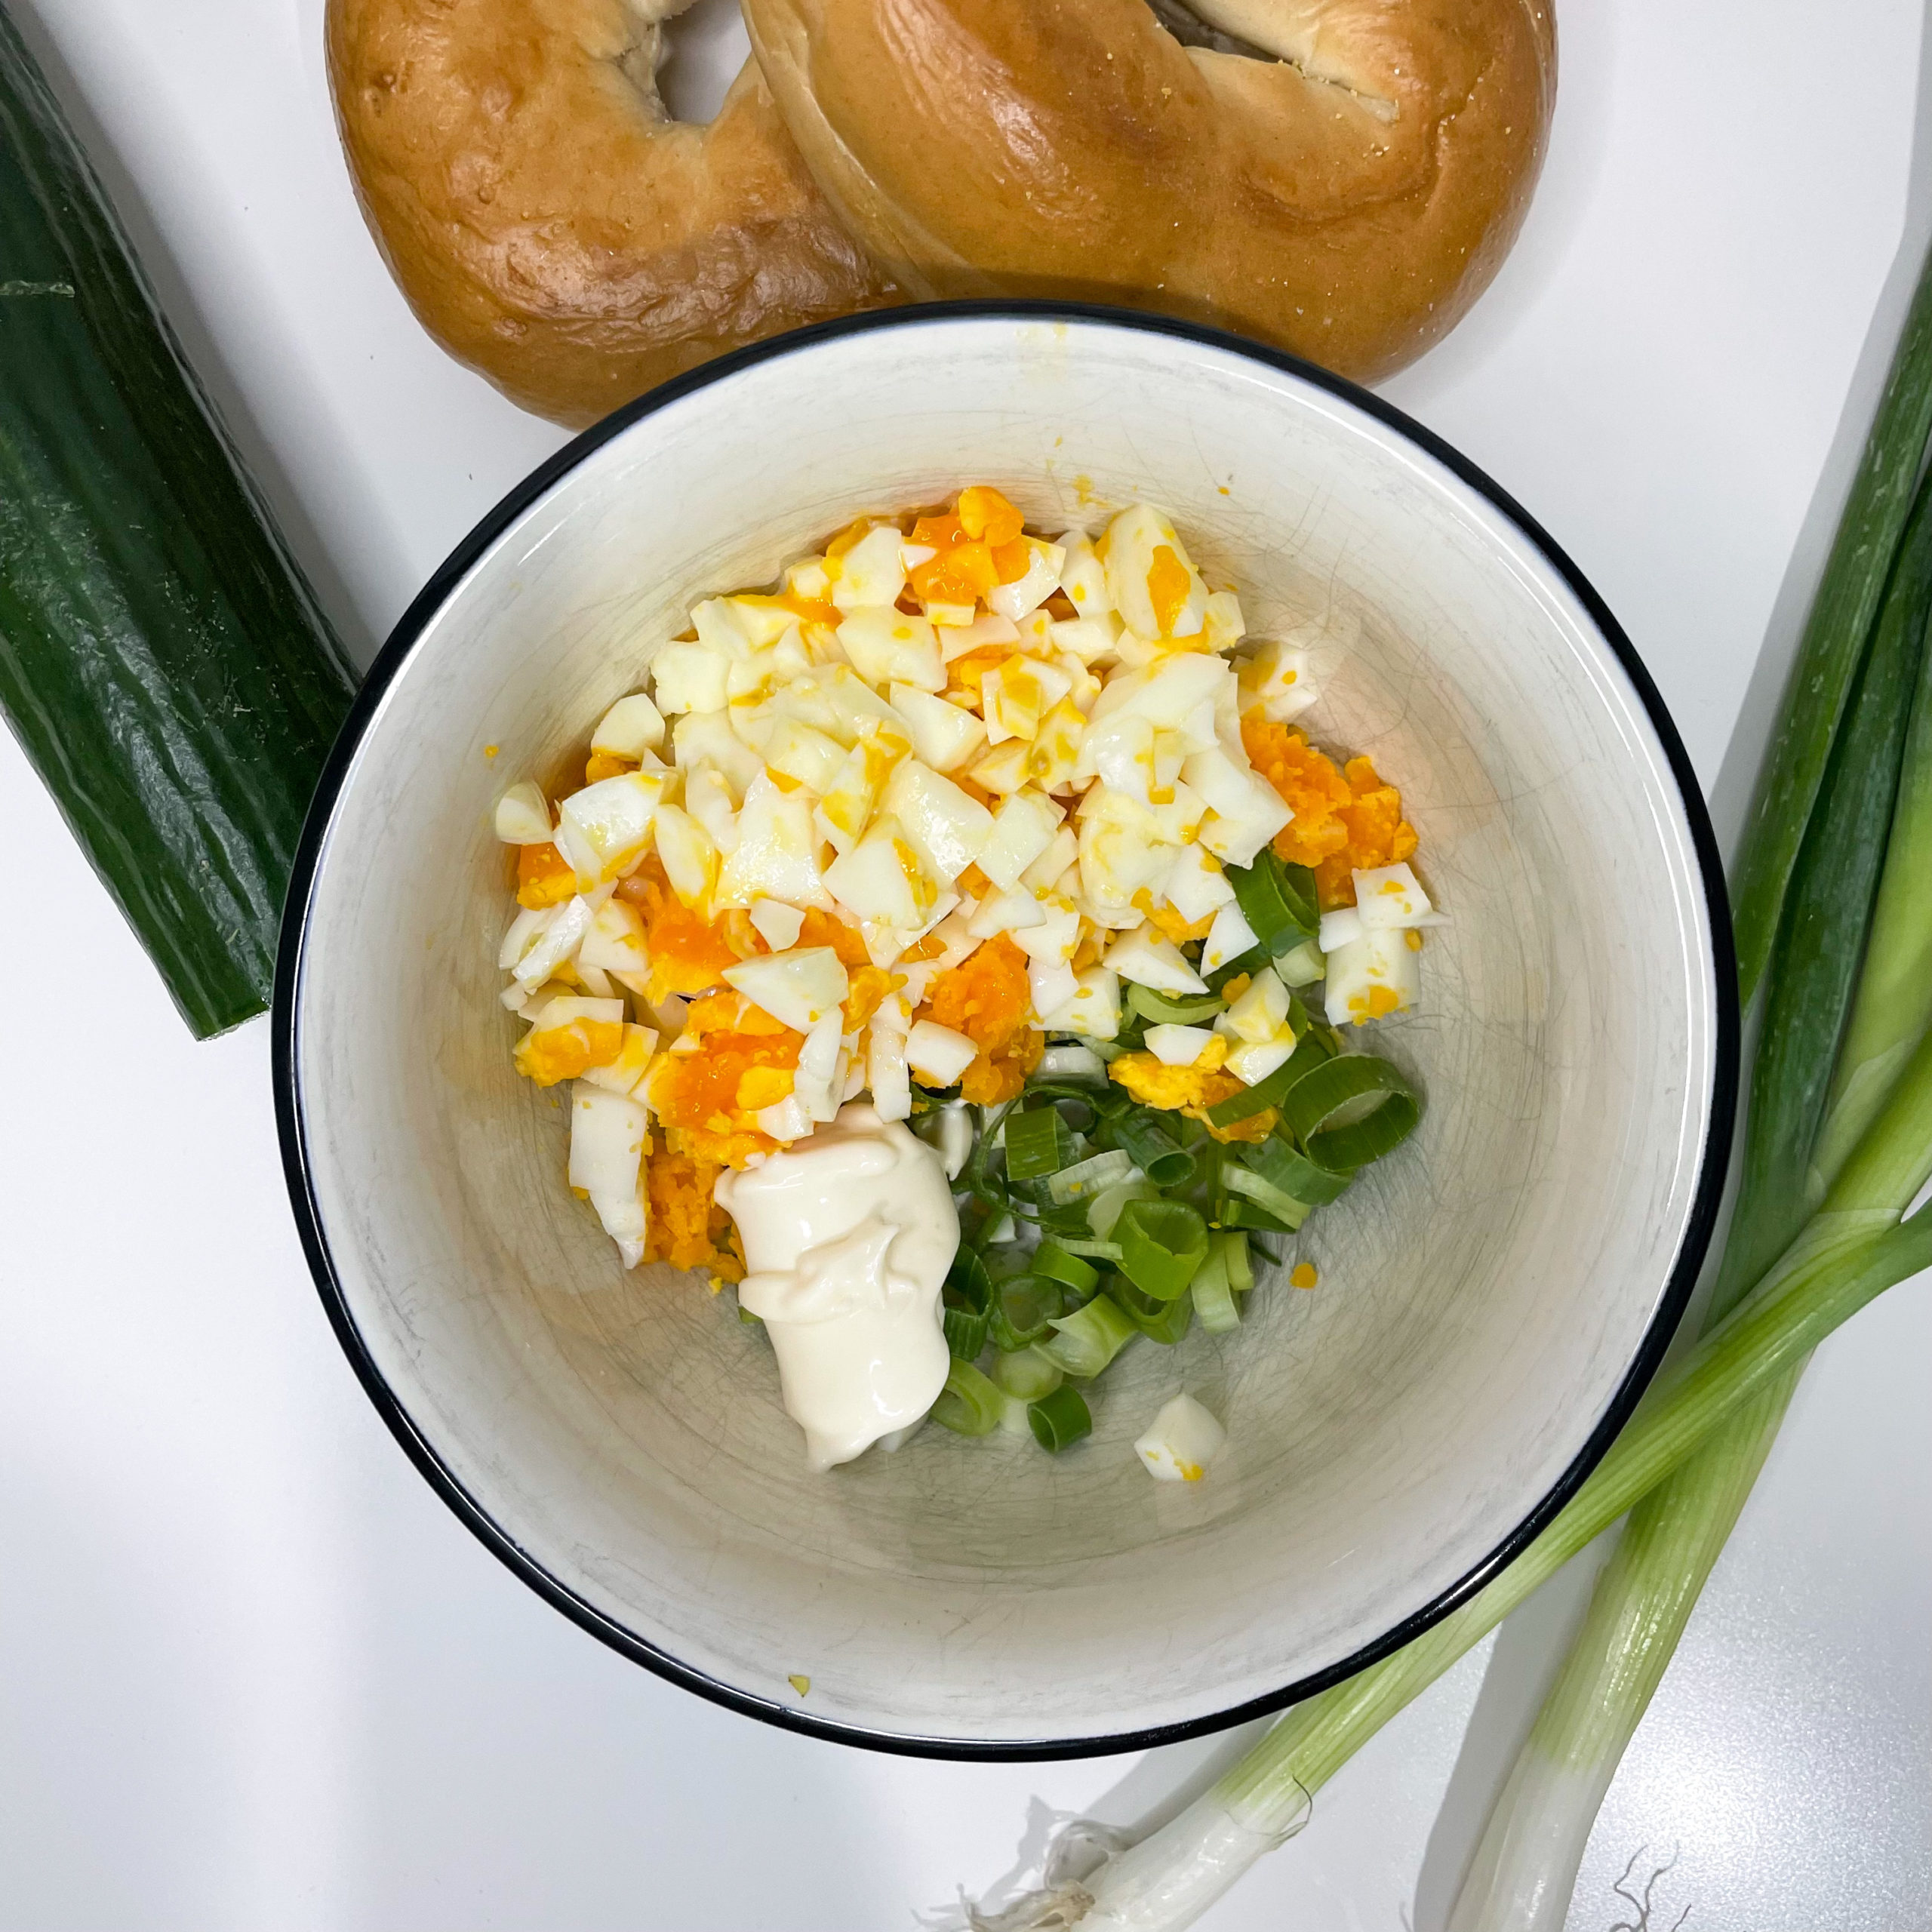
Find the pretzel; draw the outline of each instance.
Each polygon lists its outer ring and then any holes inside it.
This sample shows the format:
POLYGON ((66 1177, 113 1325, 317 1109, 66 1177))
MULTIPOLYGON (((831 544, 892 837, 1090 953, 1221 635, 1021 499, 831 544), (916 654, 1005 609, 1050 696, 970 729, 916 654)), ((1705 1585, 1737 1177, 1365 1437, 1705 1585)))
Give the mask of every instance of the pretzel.
POLYGON ((1555 29, 1545 0, 1192 0, 1161 11, 1198 45, 1183 45, 1143 0, 742 0, 756 57, 816 180, 855 237, 914 298, 1026 294, 1102 300, 1194 316, 1263 339, 1361 380, 1389 374, 1445 334, 1489 281, 1519 227, 1542 158, 1555 90, 1555 29))
POLYGON ((587 424, 652 385, 726 350, 786 328, 891 301, 897 293, 832 217, 812 183, 756 68, 748 62, 709 126, 671 120, 657 91, 663 25, 685 0, 329 0, 328 62, 341 134, 359 201, 392 272, 421 322, 443 346, 525 408, 570 425, 587 424))

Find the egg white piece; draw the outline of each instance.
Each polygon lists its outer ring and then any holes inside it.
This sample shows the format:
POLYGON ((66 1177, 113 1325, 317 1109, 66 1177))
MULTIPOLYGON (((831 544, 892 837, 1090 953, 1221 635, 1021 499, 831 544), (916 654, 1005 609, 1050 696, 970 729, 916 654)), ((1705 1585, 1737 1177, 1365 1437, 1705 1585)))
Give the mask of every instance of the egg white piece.
POLYGON ((1327 953, 1324 1003, 1327 1016, 1332 1025, 1359 1024, 1416 1006, 1420 997, 1420 955, 1407 930, 1386 929, 1364 932, 1361 937, 1327 953))
POLYGON ((1379 868, 1355 870, 1352 874, 1356 895, 1356 909, 1364 931, 1401 930, 1421 926, 1434 911, 1430 901, 1408 863, 1398 862, 1379 868))
POLYGON ((906 1038, 905 1056, 910 1069, 928 1086, 939 1089, 955 1084, 978 1055, 978 1045, 968 1036, 927 1020, 915 1023, 906 1038))
POLYGON ((541 789, 533 782, 525 781, 512 786, 499 798, 494 810, 494 824, 497 837, 503 843, 515 845, 548 844, 552 839, 552 828, 549 810, 541 789))
POLYGON ((1134 1451, 1152 1476, 1160 1481, 1193 1482, 1201 1480, 1225 1446, 1227 1435, 1221 1423, 1200 1403, 1183 1392, 1173 1398, 1160 1409, 1148 1430, 1134 1444, 1134 1451))
POLYGON ((760 1009, 786 1026, 809 1034, 829 1017, 836 1018, 849 991, 849 975, 832 947, 813 947, 754 956, 723 970, 723 980, 760 1009))
POLYGON ((1254 949, 1260 942, 1238 904, 1232 900, 1220 907, 1204 941, 1200 963, 1203 971, 1212 972, 1254 949))
POLYGON ((1164 937, 1151 923, 1144 921, 1109 946, 1106 958, 1106 966, 1119 977, 1156 992, 1171 994, 1205 993, 1206 985, 1172 941, 1164 937))
POLYGON ((635 692, 620 699, 606 712, 592 734, 592 751, 596 753, 640 761, 646 753, 660 751, 667 732, 664 718, 649 696, 635 692))
POLYGON ((1197 1064, 1217 1035, 1211 1028, 1164 1023, 1147 1028, 1144 1038, 1147 1050, 1164 1066, 1189 1066, 1197 1064))

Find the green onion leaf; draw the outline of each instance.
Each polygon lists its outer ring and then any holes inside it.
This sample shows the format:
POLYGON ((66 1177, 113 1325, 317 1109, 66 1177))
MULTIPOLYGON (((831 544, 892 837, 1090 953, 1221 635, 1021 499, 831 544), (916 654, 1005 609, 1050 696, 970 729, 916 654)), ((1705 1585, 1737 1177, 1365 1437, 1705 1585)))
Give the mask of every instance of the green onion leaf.
POLYGON ((1054 1205, 1060 1206, 1092 1199, 1110 1186, 1125 1180, 1133 1171, 1132 1158, 1118 1149, 1109 1149, 1050 1175, 1046 1180, 1047 1197, 1054 1205))
POLYGON ((1027 1349, 1001 1355, 992 1367, 991 1378, 1003 1392, 1028 1403, 1041 1399, 1060 1386, 1065 1373, 1060 1365, 1039 1348, 1029 1346, 1027 1349))
POLYGON ((1113 1231, 1121 1247, 1121 1272, 1144 1293, 1164 1301, 1175 1300, 1186 1289, 1208 1254, 1208 1232, 1202 1217, 1195 1209, 1181 1202, 1156 1199, 1131 1201, 1124 1208, 1113 1231))
POLYGON ((1010 1116, 1004 1125, 1006 1172, 1010 1180, 1020 1181, 1046 1178, 1072 1165, 1078 1155, 1075 1137, 1057 1107, 1050 1103, 1010 1116))
POLYGON ((1098 1271, 1054 1240, 1043 1241, 1032 1257, 1031 1269, 1034 1274, 1060 1282, 1078 1294, 1091 1294, 1097 1287, 1100 1278, 1098 1271))
POLYGON ((986 1344, 989 1319, 986 1312, 965 1310, 943 1303, 942 1310, 943 1331, 949 1355, 957 1361, 975 1361, 986 1344))
POLYGON ((1257 1204, 1273 1219, 1273 1224, 1287 1232, 1299 1229, 1311 1211, 1311 1205, 1287 1193, 1262 1174, 1244 1165, 1230 1164, 1223 1170, 1223 1183, 1230 1194, 1257 1204))
MULTIPOLYGON (((1125 1177, 1102 1189, 1088 1204, 1088 1220, 1095 1235, 1103 1240, 1112 1240, 1117 1222, 1124 1208, 1132 1201, 1156 1198, 1157 1191, 1146 1177, 1130 1166, 1125 1177)), ((1084 1248, 1072 1247, 1071 1251, 1085 1253, 1084 1248)))
POLYGON ((1278 1106, 1291 1090, 1312 1071, 1333 1057, 1335 1050, 1321 1030, 1311 1027, 1304 1033, 1297 1028, 1298 1042, 1289 1060, 1257 1084, 1246 1088, 1207 1109, 1207 1119, 1215 1127, 1226 1128, 1271 1107, 1278 1106))
POLYGON ((1151 1023, 1195 1025, 1211 1020, 1225 1010, 1224 1003, 1218 995, 1169 996, 1134 982, 1127 989, 1128 1005, 1151 1023))
POLYGON ((1285 863, 1270 848, 1264 848, 1250 867, 1229 866, 1225 869, 1241 912, 1263 949, 1278 957, 1316 937, 1320 915, 1313 873, 1306 867, 1285 863))
POLYGON ((1042 1447, 1052 1453, 1063 1450, 1092 1432, 1092 1418, 1086 1401, 1072 1386, 1063 1385, 1042 1399, 1031 1402, 1026 1412, 1034 1435, 1042 1447))
POLYGON ((1310 1206, 1324 1204, 1338 1198, 1353 1183, 1354 1171, 1337 1171, 1312 1160, 1278 1129, 1263 1142, 1242 1149, 1243 1163, 1287 1195, 1310 1206))
POLYGON ((1185 1187, 1195 1177, 1195 1157, 1177 1143, 1161 1116, 1149 1109, 1137 1106, 1111 1122, 1109 1129, 1118 1146, 1157 1187, 1170 1189, 1185 1187))
POLYGON ((1070 1255, 1088 1257, 1115 1264, 1120 1261, 1121 1250, 1118 1244, 1108 1240, 1056 1235, 1054 1244, 1070 1255))
POLYGON ((1274 962, 1275 973, 1291 989, 1311 984, 1325 977, 1325 958, 1315 941, 1309 940, 1288 951, 1274 962))
POLYGON ((1420 1103, 1412 1086, 1395 1067, 1373 1055, 1345 1054, 1325 1063, 1294 1084, 1282 1102, 1283 1117, 1316 1165, 1331 1171, 1354 1171, 1390 1151, 1407 1137, 1420 1118, 1420 1103), (1349 1103, 1379 1093, 1385 1097, 1373 1111, 1343 1125, 1324 1128, 1324 1122, 1349 1103))
POLYGON ((1117 1276, 1106 1288, 1106 1298, 1112 1300, 1140 1333, 1162 1346, 1173 1346, 1180 1340, 1191 1324, 1194 1311, 1191 1294, 1186 1293, 1168 1302, 1143 1295, 1132 1283, 1117 1276))
POLYGON ((1194 1306, 1204 1329, 1211 1334, 1225 1334, 1239 1326, 1240 1315, 1229 1278, 1226 1251, 1217 1236, 1211 1246, 1208 1258, 1195 1276, 1190 1290, 1194 1306))
POLYGON ((1088 1380, 1100 1374, 1123 1347, 1140 1332, 1116 1302, 1103 1293, 1073 1313, 1057 1318, 1051 1324, 1056 1333, 1039 1345, 1038 1351, 1071 1376, 1088 1380))
POLYGON ((1290 1203, 1294 1211, 1291 1218, 1284 1219, 1269 1211, 1260 1203, 1234 1192, 1221 1198, 1216 1205, 1216 1221, 1222 1229, 1289 1234, 1298 1229, 1310 1211, 1297 1203, 1290 1203))
POLYGON ((992 1343, 1003 1353, 1015 1353, 1047 1337, 1051 1320, 1066 1312, 1066 1295, 1062 1283, 1028 1272, 1017 1272, 995 1280, 989 1311, 989 1331, 992 1343))
POLYGON ((1005 1406, 1005 1395, 985 1375, 969 1363, 955 1359, 951 1364, 944 1389, 930 1411, 932 1420, 961 1435, 983 1437, 997 1429, 1005 1406))
POLYGON ((1789 672, 1777 732, 1761 772, 1731 889, 1741 1000, 1748 1002, 1770 958, 1795 866, 1909 513, 1932 426, 1932 257, 1927 257, 1893 358, 1887 383, 1789 672))
POLYGON ((1255 1280, 1247 1238, 1244 1233, 1236 1231, 1220 1235, 1229 1287, 1238 1292, 1252 1290, 1255 1280))

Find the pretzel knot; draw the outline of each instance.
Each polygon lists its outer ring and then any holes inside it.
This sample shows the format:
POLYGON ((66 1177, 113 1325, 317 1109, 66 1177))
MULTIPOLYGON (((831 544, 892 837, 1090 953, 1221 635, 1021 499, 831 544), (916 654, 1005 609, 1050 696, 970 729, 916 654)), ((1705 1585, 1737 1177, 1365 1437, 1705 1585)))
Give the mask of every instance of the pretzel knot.
POLYGON ((656 90, 663 23, 685 0, 330 0, 329 63, 345 143, 362 203, 398 282, 431 333, 527 408, 578 423, 723 349, 805 322, 903 299, 1043 294, 1124 303, 1220 324, 1363 380, 1389 374, 1444 334, 1487 284, 1519 228, 1543 153, 1555 85, 1555 29, 1545 0, 741 0, 755 54, 708 127, 669 120, 656 90))

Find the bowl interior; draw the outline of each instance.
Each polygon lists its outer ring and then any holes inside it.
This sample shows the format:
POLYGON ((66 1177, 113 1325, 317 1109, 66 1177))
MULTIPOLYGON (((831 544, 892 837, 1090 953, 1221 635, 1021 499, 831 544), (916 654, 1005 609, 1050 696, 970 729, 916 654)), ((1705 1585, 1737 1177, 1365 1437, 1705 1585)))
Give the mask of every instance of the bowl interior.
POLYGON ((387 675, 328 818, 305 911, 290 1063, 315 1214, 343 1310, 401 1414, 511 1554, 611 1635, 746 1700, 889 1740, 1052 1748, 1206 1721, 1347 1660, 1436 1601, 1515 1531, 1579 1457, 1682 1284, 1717 1084, 1721 1032, 1704 879, 1658 731, 1587 610, 1536 544, 1477 488, 1355 401, 1223 344, 1128 323, 994 315, 904 321, 808 342, 716 375, 592 446, 477 554, 387 675), (629 1274, 565 1183, 565 1112, 514 1075, 494 955, 509 902, 491 808, 507 781, 551 774, 703 594, 757 583, 857 513, 936 502, 971 480, 996 483, 1044 528, 1088 527, 1136 499, 1165 507, 1208 572, 1235 583, 1254 634, 1313 614, 1331 619, 1317 740, 1373 754, 1422 835, 1417 866, 1454 924, 1429 937, 1423 1011, 1375 1029, 1429 1100, 1418 1134, 1313 1221, 1294 1251, 1320 1269, 1315 1293, 1264 1282, 1239 1333, 1132 1349, 1100 1386, 1092 1440, 1057 1459, 1020 1440, 966 1443, 936 1428, 824 1477, 808 1473, 764 1340, 697 1280, 658 1268, 629 1274), (1225 1420, 1229 1449, 1200 1485, 1150 1482, 1128 1447, 1163 1400, 1185 1386, 1225 1420))

